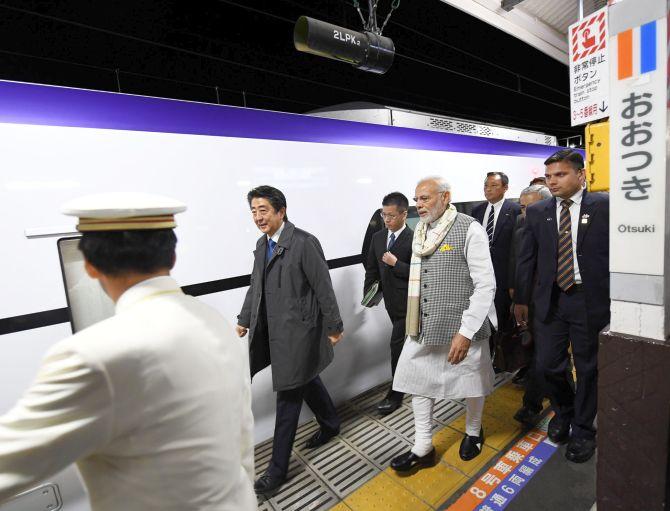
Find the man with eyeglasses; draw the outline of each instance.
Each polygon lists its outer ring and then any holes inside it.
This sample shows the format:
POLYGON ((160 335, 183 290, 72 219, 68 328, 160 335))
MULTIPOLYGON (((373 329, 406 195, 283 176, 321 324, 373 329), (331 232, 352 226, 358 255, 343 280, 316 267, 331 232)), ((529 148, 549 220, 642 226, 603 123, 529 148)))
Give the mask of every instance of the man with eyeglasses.
MULTIPOLYGON (((407 303, 407 291, 412 247, 413 231, 405 224, 409 205, 408 198, 399 192, 393 192, 383 197, 381 216, 386 227, 373 235, 367 257, 364 290, 368 290, 377 281, 383 294, 385 306, 393 325, 390 342, 391 356, 391 370, 393 376, 400 356, 405 338, 405 323, 407 303)), ((388 395, 376 406, 381 415, 388 415, 400 407, 404 394, 390 389, 388 395)))

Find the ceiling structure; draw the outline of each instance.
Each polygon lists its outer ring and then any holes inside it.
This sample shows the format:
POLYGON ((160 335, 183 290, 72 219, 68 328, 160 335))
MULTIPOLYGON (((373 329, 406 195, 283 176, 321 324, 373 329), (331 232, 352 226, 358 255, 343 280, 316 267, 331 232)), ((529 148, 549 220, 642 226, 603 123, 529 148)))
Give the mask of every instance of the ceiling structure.
POLYGON ((606 5, 608 0, 442 0, 442 1, 502 30, 516 37, 555 59, 567 65, 568 61, 568 50, 567 37, 568 27, 580 19, 580 15, 587 16, 606 5))
MULTIPOLYGON (((354 101, 364 101, 411 110, 539 131, 562 138, 583 132, 570 126, 568 69, 559 53, 565 45, 565 31, 575 14, 578 0, 525 0, 515 3, 509 12, 502 9, 501 0, 402 0, 383 33, 395 42, 396 54, 392 68, 384 75, 365 73, 339 62, 297 52, 293 46, 293 25, 301 14, 360 31, 362 23, 350 0, 172 0, 92 2, 88 0, 0 0, 0 79, 25 81, 301 113, 323 107, 354 101)), ((382 20, 391 5, 391 0, 378 0, 382 20)), ((367 1, 360 0, 364 15, 367 1)))

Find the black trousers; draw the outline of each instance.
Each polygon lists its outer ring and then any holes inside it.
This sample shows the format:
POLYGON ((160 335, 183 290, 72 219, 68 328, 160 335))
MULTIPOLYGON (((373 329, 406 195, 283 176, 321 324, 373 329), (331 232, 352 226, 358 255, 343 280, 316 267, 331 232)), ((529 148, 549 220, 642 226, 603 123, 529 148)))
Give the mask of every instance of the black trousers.
POLYGON ((504 328, 510 318, 512 301, 508 289, 497 289, 494 298, 494 302, 498 323, 498 329, 504 328))
POLYGON ((533 346, 529 349, 533 351, 530 355, 530 361, 526 369, 525 382, 525 391, 523 397, 523 406, 535 411, 540 411, 543 407, 543 400, 546 395, 546 386, 542 370, 538 367, 537 360, 537 351, 536 347, 539 341, 537 334, 533 329, 533 322, 534 314, 533 307, 530 305, 528 321, 530 333, 533 337, 533 346))
MULTIPOLYGON (((531 360, 527 368, 525 379, 525 391, 523 397, 523 406, 535 411, 540 411, 543 407, 543 400, 546 394, 545 390, 546 386, 542 371, 538 368, 536 355, 535 351, 532 355, 531 360)), ((538 339, 535 339, 535 343, 537 343, 538 339)))
POLYGON ((497 289, 494 298, 494 304, 496 312, 498 326, 495 329, 491 323, 491 335, 489 339, 489 346, 493 361, 495 350, 495 332, 503 330, 507 327, 511 312, 511 307, 512 301, 509 295, 509 289, 497 289))
POLYGON ((273 453, 267 472, 270 476, 285 477, 287 473, 292 449, 297 429, 300 412, 304 401, 314 413, 321 428, 325 433, 338 433, 340 428, 340 420, 334 405, 319 375, 305 385, 294 389, 277 392, 276 418, 273 442, 273 453))
POLYGON ((562 420, 570 420, 572 427, 572 435, 576 438, 595 438, 595 429, 593 425, 597 408, 597 353, 599 329, 589 326, 585 297, 581 286, 575 286, 567 293, 561 291, 554 285, 550 312, 545 322, 535 318, 534 326, 538 341, 536 348, 537 363, 543 372, 549 395, 556 415, 562 420), (571 342, 577 378, 576 388, 574 392, 566 375, 569 368, 569 358, 568 347, 571 342))
MULTIPOLYGON (((406 316, 400 317, 391 317, 392 325, 393 324, 390 342, 391 360, 391 365, 392 375, 394 376, 399 358, 402 352, 406 336, 405 334, 406 316)), ((386 397, 393 400, 400 401, 405 397, 403 393, 395 391, 391 388, 386 397)))

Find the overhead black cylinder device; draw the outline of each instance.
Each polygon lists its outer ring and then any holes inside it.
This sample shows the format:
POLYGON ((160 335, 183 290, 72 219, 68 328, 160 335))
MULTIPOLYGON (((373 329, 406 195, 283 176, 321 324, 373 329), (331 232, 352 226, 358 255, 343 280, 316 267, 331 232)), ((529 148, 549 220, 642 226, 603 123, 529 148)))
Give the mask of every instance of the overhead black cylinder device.
POLYGON ((389 38, 367 31, 362 33, 304 16, 301 16, 296 23, 294 31, 294 45, 297 50, 348 63, 359 69, 383 75, 392 66, 395 50, 393 41, 389 38))

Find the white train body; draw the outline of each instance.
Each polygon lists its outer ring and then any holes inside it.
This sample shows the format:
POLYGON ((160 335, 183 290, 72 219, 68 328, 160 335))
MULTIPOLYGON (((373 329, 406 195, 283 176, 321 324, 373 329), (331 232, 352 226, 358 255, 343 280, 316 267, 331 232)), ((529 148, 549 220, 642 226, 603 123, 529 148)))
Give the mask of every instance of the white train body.
MULTIPOLYGON (((369 220, 386 193, 399 190, 411 198, 418 178, 428 175, 442 175, 451 182, 454 202, 481 201, 485 172, 499 169, 510 176, 510 196, 516 197, 532 177, 543 173, 543 160, 557 148, 551 146, 189 102, 0 81, 0 222, 2 289, 0 304, 0 338, 4 348, 0 363, 0 415, 8 410, 31 382, 44 352, 55 342, 72 334, 56 240, 73 234, 75 221, 58 213, 61 204, 80 195, 105 191, 144 191, 174 197, 188 204, 188 211, 178 216, 178 260, 173 276, 235 324, 252 264, 252 252, 259 234, 251 219, 245 193, 254 186, 268 183, 281 189, 287 197, 289 218, 298 226, 316 235, 333 267, 331 274, 344 324, 345 338, 336 348, 335 362, 321 375, 337 403, 390 378, 389 347, 390 322, 383 307, 367 309, 360 306, 364 270, 360 262, 361 243, 369 220)), ((269 368, 253 379, 253 405, 257 443, 273 435, 274 401, 269 368)), ((65 510, 80 511, 89 509, 83 491, 71 469, 52 479, 59 484, 65 510)))

